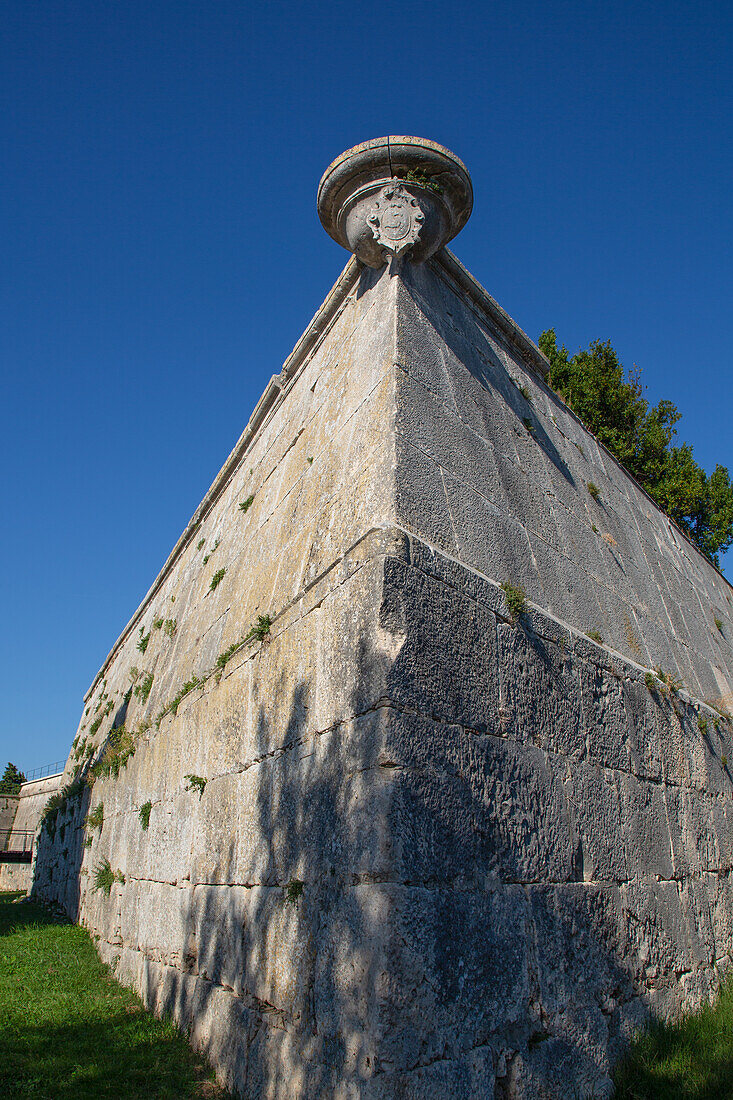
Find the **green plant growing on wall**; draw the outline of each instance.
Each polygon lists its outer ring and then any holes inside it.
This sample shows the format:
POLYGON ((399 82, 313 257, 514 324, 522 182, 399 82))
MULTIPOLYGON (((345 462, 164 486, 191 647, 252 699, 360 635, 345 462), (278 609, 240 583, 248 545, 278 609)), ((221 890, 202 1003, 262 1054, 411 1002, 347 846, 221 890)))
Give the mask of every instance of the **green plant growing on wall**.
POLYGON ((139 808, 138 812, 143 832, 148 830, 152 805, 151 801, 148 801, 139 808))
POLYGON ((533 434, 535 433, 535 426, 531 419, 527 417, 522 418, 524 426, 528 433, 533 434))
POLYGON ((309 466, 312 466, 314 460, 313 456, 308 456, 307 459, 309 466))
POLYGON ((728 763, 728 759, 726 754, 722 754, 721 757, 721 764, 724 769, 727 769, 728 763))
POLYGON ((209 552, 203 557, 202 562, 205 566, 210 559, 213 554, 217 549, 220 544, 220 540, 221 539, 217 538, 214 543, 209 552))
POLYGON ((154 680, 154 674, 151 672, 146 672, 140 681, 135 685, 134 692, 135 696, 139 698, 142 704, 146 703, 151 691, 154 680))
POLYGON ((110 732, 107 742, 99 759, 90 769, 89 775, 96 779, 111 775, 116 778, 122 768, 126 766, 128 759, 135 753, 135 735, 124 726, 120 726, 110 732))
POLYGON ((186 681, 175 697, 161 713, 156 721, 159 726, 161 719, 168 710, 175 716, 179 706, 184 697, 196 688, 201 685, 202 681, 194 674, 188 681, 186 681))
POLYGON ((260 615, 251 629, 249 636, 257 640, 261 641, 269 635, 272 624, 272 620, 269 615, 260 615))
POLYGON ((103 892, 109 897, 112 886, 116 880, 115 872, 113 871, 109 860, 105 858, 94 869, 93 875, 94 881, 94 890, 103 892))
POLYGON ((714 617, 714 622, 717 629, 721 634, 723 630, 723 622, 718 616, 714 617))
POLYGON ((226 573, 226 568, 222 568, 217 570, 212 577, 210 584, 210 591, 214 591, 222 581, 226 573))
POLYGON ((138 651, 144 654, 148 646, 151 634, 149 631, 147 635, 144 632, 144 627, 141 627, 139 633, 139 639, 137 643, 137 647, 138 651))
POLYGON ((515 585, 506 580, 502 585, 508 610, 510 614, 512 621, 516 623, 526 609, 526 593, 521 585, 515 585))
POLYGON ((185 789, 188 791, 196 791, 201 799, 207 783, 207 779, 197 775, 188 773, 184 777, 186 784, 185 789))
POLYGON ((296 906, 303 893, 304 885, 303 881, 295 879, 291 879, 285 887, 285 893, 286 901, 291 905, 296 906))
POLYGON ((708 722, 706 717, 700 715, 698 718, 698 727, 700 731, 703 735, 707 735, 708 731, 708 722))
POLYGON ((104 807, 103 802, 99 802, 95 808, 87 816, 85 823, 92 829, 99 829, 101 832, 104 820, 104 807))
POLYGON ((272 624, 272 618, 268 615, 259 615, 255 623, 244 637, 233 643, 217 657, 215 669, 219 677, 231 658, 251 640, 263 640, 269 635, 272 624))
POLYGON ((587 484, 587 489, 592 498, 597 501, 599 496, 599 490, 597 486, 594 482, 590 481, 587 484))
POLYGON ((41 815, 40 822, 41 828, 46 830, 50 837, 53 839, 56 829, 56 823, 59 812, 64 808, 64 801, 62 793, 58 792, 51 796, 45 805, 41 815))
POLYGON ((603 638, 599 631, 595 630, 587 631, 587 637, 599 644, 603 644, 603 638))
POLYGON ((172 638, 176 632, 177 628, 177 619, 166 619, 163 627, 164 631, 167 637, 172 638))
POLYGON ((647 671, 644 678, 647 689, 651 692, 656 692, 659 686, 659 682, 654 673, 647 671))
POLYGON ((246 513, 252 505, 254 501, 254 495, 250 494, 247 498, 238 505, 240 511, 246 513))
POLYGON ((443 194, 443 187, 434 179, 428 176, 424 172, 419 169, 409 169, 403 177, 404 181, 439 194, 443 194))
POLYGON ((156 630, 160 630, 163 625, 164 620, 162 619, 164 618, 159 618, 155 620, 154 621, 153 626, 156 630))
POLYGON ((199 541, 197 545, 197 551, 200 551, 201 549, 204 545, 206 540, 202 537, 199 541))
POLYGON ((664 686, 668 694, 673 693, 678 693, 683 686, 681 679, 677 678, 673 674, 658 667, 654 670, 658 679, 664 686))

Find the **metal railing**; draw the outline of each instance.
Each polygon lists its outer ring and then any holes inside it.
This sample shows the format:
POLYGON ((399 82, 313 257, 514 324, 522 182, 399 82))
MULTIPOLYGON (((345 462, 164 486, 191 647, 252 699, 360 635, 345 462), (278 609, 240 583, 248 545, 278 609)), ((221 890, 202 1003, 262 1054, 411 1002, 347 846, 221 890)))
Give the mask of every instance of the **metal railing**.
POLYGON ((57 774, 63 771, 65 766, 66 760, 60 760, 25 773, 27 782, 37 779, 57 774))
POLYGON ((30 861, 35 833, 27 830, 17 830, 9 829, 0 834, 0 862, 30 861))

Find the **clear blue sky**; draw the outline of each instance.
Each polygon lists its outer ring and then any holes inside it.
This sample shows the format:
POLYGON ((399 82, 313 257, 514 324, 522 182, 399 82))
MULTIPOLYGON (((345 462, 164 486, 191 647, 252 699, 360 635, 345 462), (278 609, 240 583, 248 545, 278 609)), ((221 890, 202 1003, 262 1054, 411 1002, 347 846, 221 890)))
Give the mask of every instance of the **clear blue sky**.
POLYGON ((597 337, 611 339, 626 365, 639 364, 652 402, 667 396, 685 413, 678 431, 708 470, 718 461, 733 469, 733 386, 728 325, 732 298, 731 223, 733 7, 728 3, 514 2, 328 3, 132 0, 4 0, 0 24, 0 249, 4 531, 1 541, 4 619, 1 641, 0 756, 29 769, 67 755, 87 687, 239 435, 270 375, 276 373, 347 259, 317 223, 314 195, 322 170, 343 148, 385 133, 413 133, 443 142, 465 160, 476 187, 473 218, 452 247, 465 264, 533 338, 550 325, 573 351, 597 337))

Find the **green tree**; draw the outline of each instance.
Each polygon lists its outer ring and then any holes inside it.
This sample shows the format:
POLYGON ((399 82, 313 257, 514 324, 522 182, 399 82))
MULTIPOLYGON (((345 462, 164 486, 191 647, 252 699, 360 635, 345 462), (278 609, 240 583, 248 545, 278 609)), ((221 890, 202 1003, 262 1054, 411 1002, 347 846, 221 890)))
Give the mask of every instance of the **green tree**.
POLYGON ((17 769, 13 763, 9 762, 6 767, 0 782, 0 794, 13 795, 18 793, 22 784, 26 781, 25 775, 17 769))
POLYGON ((593 433, 637 480, 669 516, 673 518, 708 559, 719 566, 719 554, 733 544, 733 490, 727 468, 718 465, 710 476, 694 461, 691 445, 671 446, 681 413, 672 402, 663 400, 651 408, 644 397, 639 370, 626 372, 610 342, 595 341, 571 357, 565 346, 558 347, 554 328, 541 334, 539 345, 551 364, 548 382, 593 433))

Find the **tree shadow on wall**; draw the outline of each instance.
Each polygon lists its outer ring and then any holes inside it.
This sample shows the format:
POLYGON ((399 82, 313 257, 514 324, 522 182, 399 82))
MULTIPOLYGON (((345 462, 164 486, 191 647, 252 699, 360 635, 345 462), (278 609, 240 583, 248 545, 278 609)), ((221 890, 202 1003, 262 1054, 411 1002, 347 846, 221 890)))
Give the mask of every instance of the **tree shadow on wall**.
MULTIPOLYGON (((557 759, 539 749, 543 718, 541 707, 520 741, 505 737, 496 696, 498 680, 494 613, 475 599, 456 604, 455 590, 394 559, 387 563, 378 629, 347 658, 356 688, 333 681, 333 714, 320 719, 319 684, 281 680, 269 700, 256 708, 252 754, 235 773, 210 778, 200 804, 200 830, 206 819, 223 821, 206 879, 182 892, 182 939, 172 943, 163 912, 157 942, 169 938, 164 960, 151 949, 141 977, 145 1002, 176 1019, 211 1058, 230 1089, 249 1099, 325 1100, 347 1094, 361 1100, 430 1100, 447 1096, 479 1098, 602 1096, 608 1084, 605 1050, 618 1054, 626 1029, 644 1018, 638 995, 645 964, 664 971, 669 927, 661 910, 651 915, 647 958, 637 966, 618 886, 578 882, 577 827, 557 759)), ((553 642, 519 626, 542 665, 566 659, 553 642)), ((266 684, 275 679, 266 667, 276 649, 264 646, 257 658, 266 684)), ((651 885, 638 911, 655 895, 651 885)))

